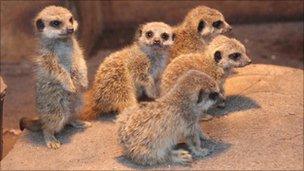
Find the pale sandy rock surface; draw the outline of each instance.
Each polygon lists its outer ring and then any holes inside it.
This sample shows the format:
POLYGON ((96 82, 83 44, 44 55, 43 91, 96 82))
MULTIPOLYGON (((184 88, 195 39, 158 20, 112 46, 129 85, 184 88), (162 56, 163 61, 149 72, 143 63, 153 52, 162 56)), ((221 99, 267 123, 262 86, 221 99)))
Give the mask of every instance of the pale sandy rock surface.
MULTIPOLYGON (((209 147, 215 147, 214 153, 205 158, 197 160, 190 166, 185 167, 178 165, 164 165, 156 167, 149 167, 149 169, 248 169, 303 169, 303 70, 269 65, 252 65, 245 68, 239 69, 237 74, 230 78, 227 82, 226 87, 228 98, 227 106, 225 110, 214 110, 209 112, 219 116, 212 120, 205 122, 201 122, 202 129, 207 133, 212 140, 206 144, 209 147)), ((1 162, 1 167, 3 170, 12 169, 69 169, 73 170, 78 169, 136 169, 143 168, 132 164, 121 156, 121 149, 117 143, 116 127, 113 116, 101 118, 99 121, 94 122, 92 127, 86 130, 77 130, 69 128, 58 136, 63 145, 59 150, 50 150, 45 147, 41 133, 34 133, 25 132, 18 141, 13 149, 1 162)))

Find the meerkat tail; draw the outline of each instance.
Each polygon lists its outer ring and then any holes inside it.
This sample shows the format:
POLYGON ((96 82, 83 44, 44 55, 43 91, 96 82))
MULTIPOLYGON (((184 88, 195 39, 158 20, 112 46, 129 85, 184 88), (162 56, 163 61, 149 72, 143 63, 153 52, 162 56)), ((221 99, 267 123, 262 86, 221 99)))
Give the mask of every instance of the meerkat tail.
POLYGON ((25 129, 35 132, 40 131, 42 128, 42 124, 40 119, 38 118, 30 118, 24 117, 20 119, 19 123, 19 127, 22 132, 25 129))
POLYGON ((94 102, 92 100, 91 91, 87 91, 84 95, 84 101, 85 103, 83 108, 80 114, 80 117, 78 117, 82 120, 91 120, 96 119, 99 113, 98 110, 94 110, 94 102))

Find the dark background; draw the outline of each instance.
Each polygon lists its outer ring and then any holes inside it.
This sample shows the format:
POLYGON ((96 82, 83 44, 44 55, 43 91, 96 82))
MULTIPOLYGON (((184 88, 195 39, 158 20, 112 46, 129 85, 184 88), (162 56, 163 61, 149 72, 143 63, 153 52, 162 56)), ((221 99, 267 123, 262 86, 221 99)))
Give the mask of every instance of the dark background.
POLYGON ((18 137, 19 136, 9 131, 12 129, 18 129, 18 120, 23 116, 36 116, 35 103, 35 94, 34 90, 35 80, 33 79, 31 58, 35 53, 36 42, 33 31, 32 24, 32 20, 39 11, 48 5, 60 5, 69 8, 78 20, 80 25, 78 35, 79 40, 86 53, 88 64, 90 84, 92 82, 96 69, 104 57, 115 50, 128 44, 132 41, 135 30, 139 24, 151 21, 163 21, 173 25, 178 24, 189 10, 199 5, 204 5, 215 8, 221 11, 232 26, 233 30, 230 36, 235 37, 241 41, 245 45, 250 56, 255 64, 259 63, 279 65, 287 67, 293 67, 303 69, 303 1, 226 1, 1 1, 1 49, 0 74, 8 86, 7 94, 5 98, 3 128, 4 126, 4 155, 10 150, 18 137))

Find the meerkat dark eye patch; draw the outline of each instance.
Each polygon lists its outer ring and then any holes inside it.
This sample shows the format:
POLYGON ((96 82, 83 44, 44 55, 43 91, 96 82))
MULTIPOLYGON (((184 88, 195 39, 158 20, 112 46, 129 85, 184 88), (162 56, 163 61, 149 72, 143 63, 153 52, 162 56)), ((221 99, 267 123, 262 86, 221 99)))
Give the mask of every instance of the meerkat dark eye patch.
POLYGON ((222 58, 222 56, 220 51, 216 51, 214 54, 214 59, 216 62, 217 64, 222 58))
POLYGON ((198 96, 198 98, 197 103, 198 103, 202 102, 203 98, 204 92, 203 90, 200 90, 198 96))
POLYGON ((172 35, 172 40, 174 41, 176 38, 176 34, 174 32, 172 35))
POLYGON ((200 32, 204 29, 205 25, 204 19, 203 21, 202 19, 199 23, 197 28, 198 32, 200 32))
POLYGON ((212 26, 219 29, 223 24, 224 23, 220 20, 213 22, 212 26))
POLYGON ((219 96, 219 93, 217 92, 211 92, 208 97, 210 97, 208 98, 215 101, 219 96))
POLYGON ((72 16, 69 20, 71 24, 72 23, 73 23, 74 20, 72 16))
POLYGON ((58 28, 61 24, 62 22, 58 20, 54 20, 50 22, 50 26, 55 27, 53 28, 58 28))
POLYGON ((166 41, 167 40, 169 39, 169 35, 166 33, 162 33, 161 35, 162 39, 166 41))
POLYGON ((229 58, 235 61, 239 60, 241 56, 241 54, 237 52, 235 53, 233 53, 229 55, 229 58))
POLYGON ((40 30, 44 29, 45 26, 42 20, 40 19, 39 18, 36 22, 36 26, 38 30, 40 30))
POLYGON ((153 32, 151 31, 147 31, 149 32, 145 32, 147 33, 145 34, 147 38, 152 38, 153 36, 153 32))

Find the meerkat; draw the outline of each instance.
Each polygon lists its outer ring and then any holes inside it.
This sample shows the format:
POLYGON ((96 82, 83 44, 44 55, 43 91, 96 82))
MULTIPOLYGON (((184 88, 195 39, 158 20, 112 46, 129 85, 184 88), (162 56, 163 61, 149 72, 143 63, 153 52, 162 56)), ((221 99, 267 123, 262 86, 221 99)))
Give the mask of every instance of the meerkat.
POLYGON ((170 62, 176 57, 182 54, 193 53, 203 51, 207 44, 216 36, 220 34, 225 33, 231 30, 233 28, 226 22, 222 13, 215 9, 204 6, 199 6, 189 11, 185 17, 182 23, 175 27, 174 26, 174 31, 176 34, 176 38, 175 42, 170 51, 170 62))
POLYGON ((99 115, 105 113, 110 113, 114 112, 119 113, 129 106, 137 105, 138 99, 144 92, 148 97, 153 99, 157 97, 157 81, 159 78, 162 71, 166 65, 169 49, 173 42, 174 36, 170 26, 161 22, 151 22, 140 26, 136 34, 135 42, 130 46, 111 54, 101 63, 95 76, 95 79, 92 87, 88 92, 86 100, 85 108, 80 117, 85 120, 94 119, 99 115))
POLYGON ((224 86, 225 80, 230 74, 232 69, 238 67, 243 67, 251 63, 251 59, 246 55, 246 49, 243 44, 238 41, 238 40, 221 35, 215 37, 206 48, 206 50, 200 53, 193 53, 181 55, 173 60, 167 67, 164 72, 162 76, 161 83, 161 94, 163 95, 171 89, 182 74, 192 69, 202 71, 210 76, 219 84, 221 92, 223 98, 219 104, 218 103, 219 107, 225 107, 225 93, 224 86))
POLYGON ((124 156, 130 159, 134 162, 141 165, 153 165, 168 162, 174 162, 182 164, 187 164, 191 162, 193 157, 203 157, 209 154, 210 150, 206 148, 202 148, 200 139, 202 132, 198 123, 198 117, 202 114, 201 110, 206 110, 218 100, 219 96, 219 88, 215 81, 209 76, 199 71, 190 70, 179 78, 177 82, 171 90, 167 94, 152 102, 143 102, 138 105, 127 109, 119 115, 117 120, 118 126, 118 134, 119 142, 123 149, 124 156), (175 145, 184 140, 189 147, 191 153, 182 149, 174 149, 175 145))
POLYGON ((84 122, 77 119, 77 114, 82 105, 82 95, 88 85, 87 72, 87 68, 82 51, 74 35, 74 33, 77 29, 78 24, 69 10, 62 7, 54 6, 48 6, 39 13, 34 20, 35 30, 40 43, 39 55, 33 59, 35 65, 36 89, 36 106, 39 114, 39 118, 22 118, 20 121, 20 130, 26 129, 34 131, 42 130, 47 147, 55 149, 60 148, 60 143, 54 135, 62 130, 67 123, 75 127, 82 128, 90 126, 89 122, 84 122))

